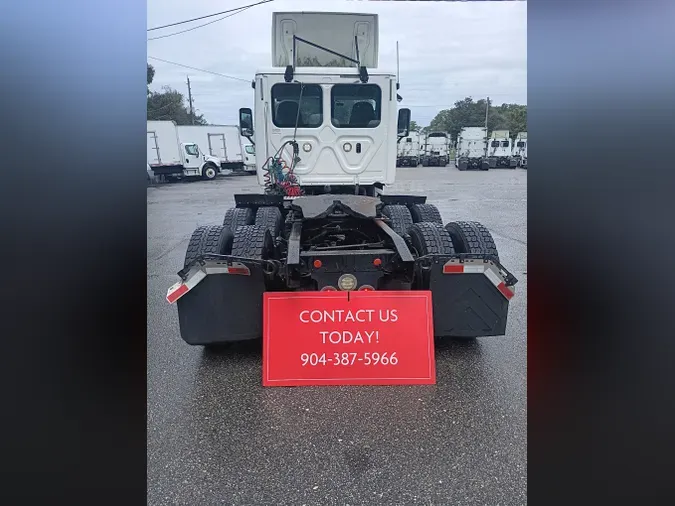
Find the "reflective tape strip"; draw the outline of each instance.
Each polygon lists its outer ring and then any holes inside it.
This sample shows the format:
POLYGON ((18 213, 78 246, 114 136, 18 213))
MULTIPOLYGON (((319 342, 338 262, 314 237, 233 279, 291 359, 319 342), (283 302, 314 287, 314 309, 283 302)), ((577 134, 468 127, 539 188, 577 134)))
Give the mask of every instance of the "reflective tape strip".
POLYGON ((250 269, 241 263, 233 263, 231 266, 223 265, 210 266, 194 269, 188 276, 185 281, 178 282, 168 289, 166 299, 171 305, 191 290, 209 274, 220 274, 243 275, 250 276, 250 269))
POLYGON ((443 273, 446 274, 484 274, 508 301, 515 296, 515 291, 513 287, 507 286, 492 263, 484 264, 486 263, 474 264, 469 262, 465 263, 460 263, 457 261, 449 260, 443 267, 443 273))

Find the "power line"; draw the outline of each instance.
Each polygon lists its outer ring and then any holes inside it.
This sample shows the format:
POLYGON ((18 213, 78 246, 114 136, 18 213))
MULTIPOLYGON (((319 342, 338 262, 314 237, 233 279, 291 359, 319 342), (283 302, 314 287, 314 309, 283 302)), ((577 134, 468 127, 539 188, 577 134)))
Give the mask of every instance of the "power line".
POLYGON ((148 56, 148 60, 149 59, 155 60, 174 65, 201 72, 203 72, 222 77, 239 81, 245 82, 250 84, 253 79, 248 79, 240 78, 219 73, 186 65, 179 63, 173 62, 150 56, 148 56))
POLYGON ((178 25, 192 22, 211 17, 217 16, 235 11, 238 11, 244 8, 247 8, 259 5, 273 1, 274 0, 264 0, 259 2, 245 6, 235 8, 220 12, 191 19, 168 24, 160 26, 147 29, 147 31, 151 31, 165 28, 178 25))
POLYGON ((250 6, 239 8, 241 9, 237 11, 217 19, 191 28, 176 32, 160 36, 147 39, 149 41, 161 39, 192 31, 197 29, 203 27, 213 24, 240 13, 252 7, 250 6))

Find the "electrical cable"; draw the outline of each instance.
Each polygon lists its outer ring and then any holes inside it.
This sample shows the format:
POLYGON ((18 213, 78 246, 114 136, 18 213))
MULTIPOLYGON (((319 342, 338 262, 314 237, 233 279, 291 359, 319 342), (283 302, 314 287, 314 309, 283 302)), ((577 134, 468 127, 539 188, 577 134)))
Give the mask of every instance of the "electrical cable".
POLYGON ((227 18, 231 17, 244 11, 251 8, 253 6, 246 6, 248 7, 243 7, 239 10, 230 14, 217 19, 191 28, 176 32, 147 39, 149 41, 161 39, 192 31, 197 29, 203 27, 210 25, 223 20, 227 18))
POLYGON ((211 17, 217 16, 246 8, 255 6, 271 2, 272 0, 264 0, 259 2, 252 4, 235 8, 212 14, 177 22, 164 25, 147 29, 148 32, 151 31, 178 25, 192 22, 211 17))
POLYGON ((222 77, 226 78, 240 81, 245 82, 249 84, 251 83, 251 79, 240 78, 219 73, 186 65, 158 58, 152 56, 148 56, 148 60, 149 59, 155 60, 174 65, 182 67, 201 72, 203 72, 222 77))

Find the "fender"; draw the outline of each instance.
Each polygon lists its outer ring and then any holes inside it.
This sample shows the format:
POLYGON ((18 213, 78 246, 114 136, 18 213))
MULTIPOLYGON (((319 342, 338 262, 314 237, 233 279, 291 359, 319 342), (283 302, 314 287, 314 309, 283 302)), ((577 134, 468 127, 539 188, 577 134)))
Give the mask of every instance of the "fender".
POLYGON ((211 156, 207 156, 200 166, 200 174, 203 173, 204 166, 210 163, 214 164, 217 168, 217 169, 219 173, 222 169, 220 161, 218 158, 211 156))

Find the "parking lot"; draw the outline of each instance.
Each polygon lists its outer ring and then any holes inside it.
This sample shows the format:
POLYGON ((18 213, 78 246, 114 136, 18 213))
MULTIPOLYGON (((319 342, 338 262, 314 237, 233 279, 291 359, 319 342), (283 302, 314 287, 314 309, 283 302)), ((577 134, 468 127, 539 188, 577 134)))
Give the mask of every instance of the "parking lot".
POLYGON ((460 172, 452 165, 445 167, 398 168, 396 185, 387 191, 424 195, 439 208, 445 221, 476 220, 487 226, 496 241, 502 263, 519 279, 511 305, 506 337, 480 338, 471 343, 444 342, 437 346, 437 386, 261 388, 261 343, 241 345, 213 354, 188 345, 180 338, 176 308, 165 301, 166 289, 176 281, 191 233, 197 225, 220 224, 236 193, 259 192, 255 176, 226 176, 213 181, 157 185, 147 189, 148 353, 148 504, 327 505, 396 504, 451 505, 526 505, 527 448, 526 436, 527 171, 521 169, 460 172))

